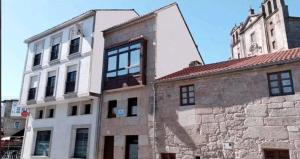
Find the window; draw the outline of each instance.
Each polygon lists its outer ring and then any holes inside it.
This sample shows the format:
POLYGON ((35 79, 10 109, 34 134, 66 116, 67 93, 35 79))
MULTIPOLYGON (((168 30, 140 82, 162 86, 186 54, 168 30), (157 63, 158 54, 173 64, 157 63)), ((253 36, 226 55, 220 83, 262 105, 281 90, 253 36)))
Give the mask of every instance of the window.
POLYGON ((138 136, 126 136, 126 145, 125 150, 126 148, 125 155, 125 159, 138 159, 138 136))
POLYGON ((70 45, 69 55, 79 52, 80 41, 80 37, 78 37, 76 38, 71 40, 70 45))
POLYGON ((14 124, 14 128, 19 129, 20 127, 20 122, 15 122, 14 124))
POLYGON ((291 158, 289 156, 289 150, 277 150, 273 149, 271 150, 264 150, 264 158, 267 159, 287 159, 291 158))
POLYGON ((28 94, 28 100, 35 100, 36 94, 38 83, 38 76, 33 76, 32 78, 31 76, 30 85, 30 86, 28 94))
POLYGON ((37 112, 38 114, 37 115, 37 119, 42 119, 43 118, 43 114, 44 110, 43 109, 39 109, 37 112))
POLYGON ((114 101, 109 101, 108 106, 108 116, 106 117, 111 118, 115 118, 116 116, 117 102, 116 100, 112 100, 114 101))
POLYGON ((127 116, 137 116, 137 110, 138 112, 137 108, 138 110, 137 105, 137 98, 129 98, 128 101, 128 111, 127 116))
POLYGON ((84 114, 91 114, 91 104, 85 104, 84 107, 84 114))
POLYGON ((294 94, 294 90, 293 85, 292 76, 290 71, 283 71, 281 72, 273 73, 269 73, 268 76, 269 89, 270 95, 271 96, 287 95, 294 94))
POLYGON ((139 42, 140 43, 135 43, 124 45, 120 47, 108 50, 107 53, 107 67, 106 76, 107 78, 111 78, 119 76, 124 76, 130 74, 138 74, 140 71, 140 64, 141 48, 141 43, 139 42))
POLYGON ((256 42, 256 36, 254 31, 253 33, 251 33, 250 37, 251 35, 251 40, 252 44, 254 42, 256 42))
POLYGON ((273 12, 272 9, 271 1, 269 1, 267 2, 268 8, 268 13, 271 14, 273 12))
POLYGON ((188 85, 186 86, 181 86, 180 88, 180 92, 181 104, 182 106, 187 105, 194 105, 195 103, 195 96, 194 85, 188 85))
POLYGON ((200 159, 200 156, 195 156, 195 159, 200 159))
POLYGON ((275 0, 273 0, 274 9, 275 11, 278 7, 277 6, 277 1, 275 0))
POLYGON ((162 153, 161 155, 161 159, 176 159, 176 154, 174 153, 162 153))
POLYGON ((46 114, 47 118, 53 118, 54 116, 55 109, 53 108, 48 108, 46 114))
POLYGON ((61 40, 61 35, 57 36, 53 38, 52 39, 52 44, 50 57, 50 61, 52 61, 58 59, 59 51, 61 40))
POLYGON ((80 128, 76 130, 75 149, 74 147, 74 158, 87 158, 87 154, 88 138, 88 128, 80 128))
POLYGON ((33 49, 35 49, 34 53, 33 66, 37 66, 41 64, 41 58, 43 51, 43 46, 44 48, 43 44, 44 46, 44 42, 43 40, 41 41, 36 43, 34 47, 36 47, 33 49))
POLYGON ((37 156, 49 156, 50 142, 51 131, 49 130, 45 131, 37 131, 36 141, 35 146, 34 155, 37 156))
POLYGON ((272 48, 275 49, 276 49, 276 41, 273 41, 272 44, 272 48))
POLYGON ((77 115, 77 105, 73 105, 72 107, 71 105, 71 110, 70 115, 73 116, 77 115))
POLYGON ((75 91, 76 77, 77 73, 76 68, 78 66, 74 65, 69 67, 68 66, 67 78, 66 80, 65 93, 70 93, 75 91))
POLYGON ((56 73, 57 72, 53 71, 48 73, 48 77, 46 89, 46 95, 45 95, 46 97, 53 96, 54 94, 55 85, 56 73))

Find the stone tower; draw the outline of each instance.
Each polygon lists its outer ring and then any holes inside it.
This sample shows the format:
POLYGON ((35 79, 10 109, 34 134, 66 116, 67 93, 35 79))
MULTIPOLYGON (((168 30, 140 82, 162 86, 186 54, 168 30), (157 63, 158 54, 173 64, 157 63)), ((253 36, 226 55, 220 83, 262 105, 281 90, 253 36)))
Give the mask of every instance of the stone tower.
POLYGON ((244 22, 234 26, 230 33, 232 38, 231 47, 232 54, 231 57, 233 59, 246 57, 264 54, 286 49, 298 47, 300 46, 300 17, 291 17, 288 12, 288 8, 285 4, 284 0, 263 0, 261 4, 261 9, 259 13, 255 13, 254 9, 250 8, 248 16, 244 22))

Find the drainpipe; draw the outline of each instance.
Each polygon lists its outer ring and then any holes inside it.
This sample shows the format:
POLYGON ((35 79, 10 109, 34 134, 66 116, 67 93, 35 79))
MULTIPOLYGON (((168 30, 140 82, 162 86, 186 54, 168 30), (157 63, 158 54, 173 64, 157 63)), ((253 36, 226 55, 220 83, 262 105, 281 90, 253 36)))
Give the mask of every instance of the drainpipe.
POLYGON ((97 99, 99 99, 98 103, 99 105, 97 114, 98 118, 96 124, 97 129, 96 130, 96 149, 95 147, 96 154, 96 158, 100 159, 101 157, 100 158, 101 152, 100 154, 101 150, 100 148, 101 142, 101 125, 102 125, 101 123, 102 119, 101 121, 102 115, 102 110, 103 96, 103 92, 101 92, 101 94, 99 98, 97 99))
POLYGON ((156 139, 156 125, 155 121, 156 109, 156 91, 155 84, 154 81, 152 87, 153 91, 153 159, 156 159, 156 141, 155 143, 156 139))

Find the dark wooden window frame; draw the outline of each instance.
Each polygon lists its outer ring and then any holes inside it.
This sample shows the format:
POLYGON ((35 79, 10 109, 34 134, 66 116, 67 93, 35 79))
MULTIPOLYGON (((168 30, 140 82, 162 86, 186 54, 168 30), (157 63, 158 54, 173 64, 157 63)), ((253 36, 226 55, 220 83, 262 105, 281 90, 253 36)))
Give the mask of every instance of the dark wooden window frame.
POLYGON ((291 95, 295 93, 294 90, 293 79, 292 75, 291 70, 285 70, 287 71, 283 71, 277 72, 267 73, 268 80, 269 94, 271 96, 278 96, 287 95, 291 95), (286 93, 283 92, 283 89, 282 80, 290 80, 291 84, 292 85, 288 85, 292 88, 292 92, 286 93), (279 94, 273 94, 271 89, 275 87, 271 87, 271 82, 273 82, 274 81, 278 81, 279 94), (282 73, 289 73, 290 78, 286 78, 282 79, 281 76, 282 73), (270 77, 272 75, 277 75, 277 80, 271 80, 270 77))
POLYGON ((194 84, 192 84, 188 85, 180 86, 180 105, 182 106, 195 105, 195 86, 194 84), (190 92, 188 88, 191 86, 193 86, 194 88, 193 93, 194 91, 194 97, 190 97, 190 92), (182 94, 184 93, 187 93, 187 97, 185 98, 183 98, 182 94), (182 101, 184 100, 182 99, 187 99, 187 103, 185 105, 182 101), (186 87, 187 88, 187 92, 183 92, 182 89, 186 87), (193 98, 194 100, 194 102, 190 102, 190 98, 193 98))
MULTIPOLYGON (((131 82, 127 80, 131 77, 133 77, 139 79, 140 79, 142 84, 144 85, 146 84, 146 80, 147 52, 147 40, 143 38, 139 38, 131 41, 127 41, 112 45, 113 46, 108 47, 105 49, 104 60, 104 69, 103 73, 104 83, 104 89, 106 90, 118 88, 120 88, 123 86, 116 86, 118 85, 114 82, 116 81, 120 81, 125 82, 123 81, 131 82), (119 63, 119 55, 126 52, 126 51, 118 53, 112 55, 108 55, 108 52, 122 48, 128 46, 132 45, 140 43, 141 44, 140 53, 140 71, 137 73, 129 73, 128 71, 128 74, 114 77, 107 77, 108 69, 108 58, 117 54, 116 66, 116 70, 110 71, 108 72, 118 71, 119 63), (105 86, 109 83, 114 83, 113 86, 105 86)), ((128 56, 128 65, 130 65, 130 53, 128 56)), ((130 82, 128 85, 131 86, 130 82)))
POLYGON ((138 106, 138 98, 136 97, 132 98, 128 98, 128 103, 127 116, 130 117, 134 117, 138 115, 138 111, 135 115, 134 113, 133 115, 132 108, 134 106, 136 105, 133 105, 131 105, 133 100, 136 100, 136 104, 137 108, 138 106))
POLYGON ((113 112, 113 109, 116 108, 117 108, 117 100, 112 100, 108 102, 108 104, 107 111, 108 109, 107 114, 107 118, 116 118, 116 113, 113 112))

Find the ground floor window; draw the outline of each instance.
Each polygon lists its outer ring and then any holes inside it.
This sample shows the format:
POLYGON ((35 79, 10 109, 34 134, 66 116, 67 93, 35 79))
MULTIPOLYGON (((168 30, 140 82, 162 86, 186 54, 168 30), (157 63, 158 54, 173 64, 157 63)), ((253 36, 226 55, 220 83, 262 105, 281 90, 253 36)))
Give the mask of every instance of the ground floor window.
POLYGON ((174 153, 161 153, 161 159, 176 159, 176 154, 174 153))
POLYGON ((138 136, 126 136, 126 146, 125 159, 138 159, 138 136))
POLYGON ((287 150, 280 150, 270 149, 268 150, 264 150, 264 153, 265 159, 290 159, 289 156, 289 151, 287 150))
POLYGON ((87 156, 88 137, 88 128, 80 128, 76 130, 76 137, 75 141, 74 156, 76 158, 86 158, 87 156))
POLYGON ((49 156, 50 142, 51 131, 49 130, 45 130, 47 131, 37 131, 37 133, 35 147, 34 155, 37 156, 49 156))

